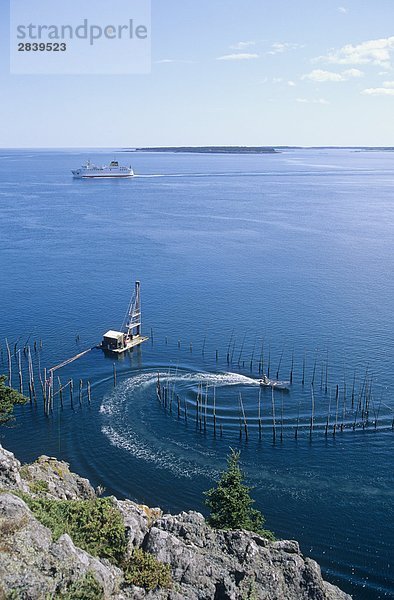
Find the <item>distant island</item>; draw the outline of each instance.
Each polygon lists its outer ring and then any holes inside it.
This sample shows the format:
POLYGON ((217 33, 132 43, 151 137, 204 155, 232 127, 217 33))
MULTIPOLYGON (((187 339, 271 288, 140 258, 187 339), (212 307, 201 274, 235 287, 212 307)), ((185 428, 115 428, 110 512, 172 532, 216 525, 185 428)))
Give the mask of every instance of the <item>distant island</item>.
POLYGON ((194 147, 196 146, 189 147, 147 147, 131 149, 124 149, 123 152, 159 152, 182 153, 193 153, 216 154, 273 154, 278 152, 272 147, 267 147, 263 146, 261 147, 239 146, 210 146, 194 147))

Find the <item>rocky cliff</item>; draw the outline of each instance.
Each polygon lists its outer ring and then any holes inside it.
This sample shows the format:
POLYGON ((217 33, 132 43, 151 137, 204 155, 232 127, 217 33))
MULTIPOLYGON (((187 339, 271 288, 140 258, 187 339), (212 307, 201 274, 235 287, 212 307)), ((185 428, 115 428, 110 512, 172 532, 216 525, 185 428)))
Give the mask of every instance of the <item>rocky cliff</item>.
POLYGON ((81 548, 67 533, 57 536, 39 520, 32 509, 35 499, 46 499, 53 502, 93 501, 97 496, 88 481, 70 472, 68 465, 53 458, 42 456, 34 464, 22 466, 15 456, 0 446, 0 599, 44 599, 86 599, 113 598, 119 600, 133 599, 176 600, 350 600, 350 596, 322 579, 320 568, 316 562, 302 555, 297 542, 284 540, 272 542, 247 531, 215 531, 207 525, 202 515, 196 512, 184 512, 178 515, 163 514, 160 509, 152 509, 127 500, 110 499, 111 507, 121 520, 125 542, 125 554, 132 557, 138 547, 161 562, 170 565, 172 582, 168 586, 149 590, 131 584, 125 570, 106 558, 94 556, 81 548))

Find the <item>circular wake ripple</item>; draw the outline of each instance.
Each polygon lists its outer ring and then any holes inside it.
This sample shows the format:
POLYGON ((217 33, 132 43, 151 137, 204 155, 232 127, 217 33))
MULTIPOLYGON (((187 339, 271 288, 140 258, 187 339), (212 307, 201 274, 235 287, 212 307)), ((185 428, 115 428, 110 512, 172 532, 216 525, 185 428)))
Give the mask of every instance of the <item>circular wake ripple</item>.
MULTIPOLYGON (((264 397, 266 389, 256 394, 256 390, 261 390, 258 379, 231 372, 217 373, 192 371, 173 367, 167 371, 157 371, 139 372, 129 377, 104 397, 100 409, 102 421, 101 431, 113 446, 123 449, 135 458, 152 463, 159 467, 169 470, 178 477, 192 477, 198 475, 216 476, 217 472, 212 466, 216 461, 209 460, 215 455, 215 440, 213 435, 207 440, 205 433, 213 433, 213 417, 215 405, 217 428, 225 428, 225 432, 238 439, 240 428, 247 424, 251 431, 259 431, 257 406, 261 399, 261 421, 264 440, 272 437, 274 398, 268 389, 268 396, 264 397), (159 410, 157 399, 157 386, 158 376, 162 389, 167 389, 168 399, 161 404, 166 410, 159 410), (234 390, 226 393, 226 388, 244 387, 242 408, 243 418, 240 410, 240 395, 234 390), (200 413, 197 421, 196 400, 200 393, 200 413), (195 424, 202 435, 190 435, 192 431, 196 433, 195 424)), ((294 440, 295 422, 299 428, 300 436, 309 439, 311 402, 309 389, 296 389, 285 395, 275 390, 276 431, 278 436, 287 435, 289 439, 294 440)), ((353 429, 354 411, 346 412, 345 418, 342 409, 335 414, 335 408, 327 396, 322 393, 316 401, 314 428, 316 438, 327 441, 325 434, 327 410, 331 410, 330 437, 336 419, 338 436, 349 430, 356 434, 353 429)), ((381 419, 377 429, 388 427, 387 422, 381 419)), ((365 432, 374 433, 373 424, 365 432)))
POLYGON ((162 468, 168 469, 177 476, 190 478, 197 475, 206 475, 214 477, 218 473, 211 467, 207 467, 207 461, 215 454, 203 445, 189 445, 184 440, 180 442, 169 436, 161 427, 159 433, 147 428, 142 431, 138 428, 147 423, 143 414, 152 398, 156 398, 156 388, 158 374, 162 384, 169 385, 177 384, 189 389, 199 385, 218 388, 237 385, 258 386, 260 381, 243 375, 232 373, 183 372, 177 369, 173 372, 150 372, 140 373, 129 378, 120 384, 111 393, 104 396, 100 409, 100 413, 104 421, 101 428, 102 432, 113 446, 124 449, 134 457, 153 463, 162 468), (133 419, 128 415, 131 405, 133 409, 133 419), (138 410, 142 419, 134 419, 138 410))

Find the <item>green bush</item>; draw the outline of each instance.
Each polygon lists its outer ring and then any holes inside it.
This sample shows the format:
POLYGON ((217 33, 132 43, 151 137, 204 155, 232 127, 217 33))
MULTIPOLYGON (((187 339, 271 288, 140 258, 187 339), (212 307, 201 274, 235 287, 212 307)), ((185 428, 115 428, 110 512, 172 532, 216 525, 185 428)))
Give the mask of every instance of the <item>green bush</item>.
POLYGON ((42 480, 35 480, 37 481, 32 481, 28 483, 30 491, 34 494, 38 494, 47 492, 49 488, 48 489, 48 484, 46 481, 42 480))
POLYGON ((139 548, 134 550, 130 558, 123 565, 125 576, 125 581, 129 584, 144 588, 149 591, 158 588, 172 588, 172 581, 170 565, 160 562, 152 555, 139 548))
POLYGON ((55 600, 103 600, 104 596, 103 589, 100 583, 95 578, 91 572, 87 572, 85 576, 72 583, 67 590, 67 591, 55 596, 55 600))
POLYGON ((13 412, 15 404, 24 404, 29 400, 24 396, 10 387, 5 385, 5 381, 7 380, 7 377, 1 374, 0 379, 0 425, 8 423, 14 419, 13 412))
POLYGON ((239 466, 240 453, 231 449, 231 453, 228 457, 228 463, 227 470, 223 472, 216 488, 212 488, 204 493, 207 497, 206 503, 211 511, 208 521, 211 526, 218 529, 226 529, 230 530, 241 529, 252 531, 270 539, 275 540, 274 535, 269 531, 263 529, 263 525, 265 520, 261 512, 251 507, 254 501, 250 496, 251 488, 244 484, 244 475, 239 466))
POLYGON ((44 498, 33 498, 23 493, 23 498, 38 520, 52 531, 55 540, 65 533, 69 534, 75 545, 95 556, 107 558, 114 564, 119 564, 123 559, 127 544, 124 524, 121 514, 109 498, 97 498, 90 500, 55 500, 44 498))

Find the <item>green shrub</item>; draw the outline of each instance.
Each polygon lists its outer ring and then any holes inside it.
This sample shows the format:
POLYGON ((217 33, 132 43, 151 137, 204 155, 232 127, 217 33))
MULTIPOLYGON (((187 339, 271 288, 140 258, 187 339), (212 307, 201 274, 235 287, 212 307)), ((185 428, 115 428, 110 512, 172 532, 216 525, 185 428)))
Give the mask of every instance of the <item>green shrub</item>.
POLYGON ((64 592, 55 596, 55 600, 102 600, 104 597, 103 589, 100 583, 95 578, 91 572, 87 572, 85 576, 81 577, 70 585, 66 592, 64 592))
POLYGON ((46 481, 42 480, 35 480, 37 481, 32 481, 28 483, 30 491, 34 494, 38 494, 48 492, 48 484, 46 481))
POLYGON ((27 480, 31 479, 31 477, 29 469, 29 465, 22 465, 20 469, 20 474, 23 479, 27 480))
POLYGON ((143 551, 139 548, 134 550, 131 556, 123 565, 125 576, 125 581, 129 584, 144 588, 149 591, 158 588, 172 588, 172 581, 170 565, 160 562, 151 554, 143 551))
POLYGON ((65 533, 69 534, 75 545, 95 556, 107 558, 114 564, 119 564, 123 559, 127 544, 124 524, 121 514, 109 498, 97 498, 90 500, 55 500, 44 498, 33 498, 23 493, 23 499, 28 505, 37 519, 45 526, 51 530, 55 540, 65 533))
POLYGON ((208 521, 211 526, 218 529, 226 529, 230 530, 241 529, 252 531, 269 539, 275 540, 273 533, 262 528, 265 520, 261 512, 251 507, 254 501, 250 496, 251 488, 244 484, 244 475, 239 466, 240 453, 231 449, 231 453, 228 457, 228 463, 227 470, 223 472, 217 486, 204 493, 207 497, 206 503, 211 511, 208 521))
POLYGON ((0 425, 5 424, 11 421, 15 418, 13 414, 14 406, 18 404, 25 404, 28 400, 27 398, 15 390, 10 387, 5 385, 5 381, 7 380, 7 377, 3 375, 0 375, 0 425))

